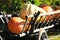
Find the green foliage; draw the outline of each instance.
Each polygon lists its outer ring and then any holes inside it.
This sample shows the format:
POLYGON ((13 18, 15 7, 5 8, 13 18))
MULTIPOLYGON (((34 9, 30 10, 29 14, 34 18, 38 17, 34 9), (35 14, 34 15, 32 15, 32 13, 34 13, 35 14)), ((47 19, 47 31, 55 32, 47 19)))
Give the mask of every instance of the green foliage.
POLYGON ((6 12, 9 13, 14 13, 19 11, 23 5, 24 3, 20 0, 0 0, 0 8, 1 10, 6 12))
MULTIPOLYGON (((20 9, 24 6, 25 2, 25 0, 0 0, 0 10, 4 11, 8 13, 16 13, 14 12, 18 13, 17 12, 19 13, 20 9)), ((26 0, 26 2, 30 1, 32 4, 32 1, 34 1, 34 4, 38 6, 39 5, 44 3, 45 4, 51 5, 54 6, 60 6, 60 0, 30 0, 26 0)))

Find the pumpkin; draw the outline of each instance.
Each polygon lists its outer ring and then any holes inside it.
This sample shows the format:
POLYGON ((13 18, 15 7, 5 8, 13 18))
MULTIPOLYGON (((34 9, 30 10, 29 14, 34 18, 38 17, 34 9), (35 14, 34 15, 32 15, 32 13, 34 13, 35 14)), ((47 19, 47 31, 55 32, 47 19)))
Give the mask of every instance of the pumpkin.
MULTIPOLYGON (((25 20, 26 19, 25 16, 28 15, 38 13, 36 12, 40 11, 40 13, 45 13, 47 12, 43 9, 33 4, 29 3, 28 5, 28 3, 26 4, 25 5, 20 11, 20 12, 19 16, 25 20)), ((40 18, 39 16, 37 19, 37 22, 40 18)), ((30 19, 32 18, 28 18, 28 21, 32 20, 30 19)), ((42 18, 42 20, 43 20, 43 19, 42 18)))
MULTIPOLYGON (((56 14, 56 15, 55 19, 59 19, 60 18, 60 14, 56 14)), ((55 11, 60 11, 59 9, 55 11)))
MULTIPOLYGON (((56 19, 59 19, 60 18, 60 14, 57 14, 56 19)), ((60 11, 60 10, 56 10, 59 11, 60 11)))
MULTIPOLYGON (((13 33, 17 34, 22 33, 23 27, 25 22, 26 21, 19 17, 13 17, 9 20, 8 24, 8 28, 11 33, 13 33)), ((26 26, 24 28, 24 33, 28 28, 28 23, 26 23, 26 26)))
MULTIPOLYGON (((59 6, 55 6, 53 7, 54 11, 60 11, 60 7, 59 6)), ((60 16, 60 14, 56 14, 55 19, 58 19, 60 16)))
POLYGON ((50 6, 46 6, 42 8, 47 12, 52 12, 53 10, 50 6))
MULTIPOLYGON (((46 4, 42 4, 38 6, 42 8, 48 13, 53 11, 53 9, 51 8, 52 7, 46 4)), ((45 20, 46 22, 52 20, 53 19, 55 15, 49 16, 51 15, 48 15, 45 20)))
MULTIPOLYGON (((46 22, 54 19, 58 19, 60 16, 60 14, 57 14, 53 15, 55 14, 51 15, 50 17, 50 15, 46 17, 46 22)), ((49 12, 60 11, 60 9, 57 7, 54 11, 50 6, 46 6, 42 8, 45 10, 47 11, 45 12, 49 12)))

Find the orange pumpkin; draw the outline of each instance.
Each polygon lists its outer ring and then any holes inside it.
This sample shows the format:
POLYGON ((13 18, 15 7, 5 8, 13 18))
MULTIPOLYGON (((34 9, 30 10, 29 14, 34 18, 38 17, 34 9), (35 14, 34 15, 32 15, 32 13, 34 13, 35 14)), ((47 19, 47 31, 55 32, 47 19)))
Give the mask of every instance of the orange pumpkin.
POLYGON ((48 22, 50 18, 50 15, 46 17, 46 22, 48 22))
MULTIPOLYGON (((10 19, 8 23, 8 28, 11 33, 16 33, 17 34, 22 33, 22 31, 25 20, 24 20, 19 17, 14 17, 10 19)), ((26 23, 26 27, 24 27, 24 33, 28 28, 28 23, 26 23)))
POLYGON ((55 19, 58 19, 60 15, 60 14, 55 14, 55 19))
POLYGON ((58 20, 60 17, 60 13, 57 17, 58 20))
MULTIPOLYGON (((54 11, 60 11, 60 7, 58 6, 53 6, 54 11)), ((58 19, 60 16, 60 14, 55 14, 55 19, 58 19)))
MULTIPOLYGON (((42 4, 38 6, 42 8, 48 13, 53 11, 53 9, 51 7, 51 6, 45 4, 42 4)), ((54 15, 50 16, 47 16, 46 18, 46 22, 53 19, 54 15)))
POLYGON ((42 8, 47 12, 52 12, 54 10, 51 8, 52 7, 46 4, 41 4, 38 6, 42 8))
POLYGON ((50 6, 46 6, 42 8, 47 12, 52 12, 53 10, 50 6))
MULTIPOLYGON (((58 19, 60 16, 60 14, 56 14, 55 17, 55 19, 58 19)), ((60 11, 58 8, 56 11, 60 11)))
MULTIPOLYGON (((54 14, 56 15, 52 14, 54 15, 48 16, 46 17, 46 21, 49 21, 55 19, 53 18, 58 19, 60 16, 60 14, 54 14)), ((46 6, 42 8, 45 10, 45 8, 47 12, 51 12, 54 10, 51 8, 52 7, 46 6), (50 10, 51 11, 49 11, 49 10, 50 10)), ((57 7, 54 11, 60 11, 60 9, 57 7)))

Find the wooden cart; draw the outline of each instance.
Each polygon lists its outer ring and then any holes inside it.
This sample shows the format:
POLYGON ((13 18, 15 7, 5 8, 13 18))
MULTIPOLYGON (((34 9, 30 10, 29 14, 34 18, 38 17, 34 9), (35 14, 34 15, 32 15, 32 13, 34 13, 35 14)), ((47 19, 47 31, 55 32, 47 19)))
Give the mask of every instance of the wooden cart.
MULTIPOLYGON (((52 12, 47 14, 48 13, 40 14, 40 12, 37 13, 36 14, 30 15, 29 16, 28 15, 26 16, 26 21, 25 20, 24 27, 25 27, 26 24, 26 22, 28 18, 33 18, 31 19, 29 26, 31 26, 31 28, 30 31, 27 31, 24 33, 24 30, 22 32, 21 34, 15 35, 9 32, 9 30, 7 29, 7 23, 8 23, 10 17, 11 18, 12 16, 11 14, 7 14, 6 16, 5 14, 0 15, 0 21, 3 23, 4 27, 3 26, 1 30, 2 30, 2 32, 0 32, 0 38, 1 40, 22 40, 23 39, 25 40, 25 39, 28 39, 29 40, 29 38, 33 38, 36 37, 38 40, 49 40, 47 35, 47 30, 49 30, 50 28, 54 28, 55 25, 60 24, 60 18, 59 19, 56 19, 55 18, 53 20, 50 20, 51 21, 45 22, 46 17, 49 15, 52 16, 52 15, 55 15, 60 13, 60 11, 52 12), (37 24, 36 21, 38 17, 42 17, 42 16, 45 16, 45 18, 43 22, 40 22, 41 18, 39 20, 37 24)), ((17 15, 17 14, 16 14, 17 15)), ((14 16, 13 16, 14 17, 14 16)), ((24 29, 24 28, 23 29, 24 29)))

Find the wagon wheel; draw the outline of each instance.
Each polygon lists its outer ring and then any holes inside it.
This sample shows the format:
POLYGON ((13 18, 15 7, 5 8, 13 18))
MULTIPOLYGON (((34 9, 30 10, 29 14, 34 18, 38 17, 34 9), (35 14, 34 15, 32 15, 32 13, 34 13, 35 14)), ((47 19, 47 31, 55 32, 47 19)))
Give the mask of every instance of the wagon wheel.
POLYGON ((3 39, 0 35, 0 40, 4 40, 3 39))
POLYGON ((44 30, 40 32, 39 35, 38 40, 48 40, 48 37, 46 32, 44 32, 44 30))
POLYGON ((39 40, 48 40, 48 39, 45 33, 44 32, 41 36, 41 39, 39 40))

